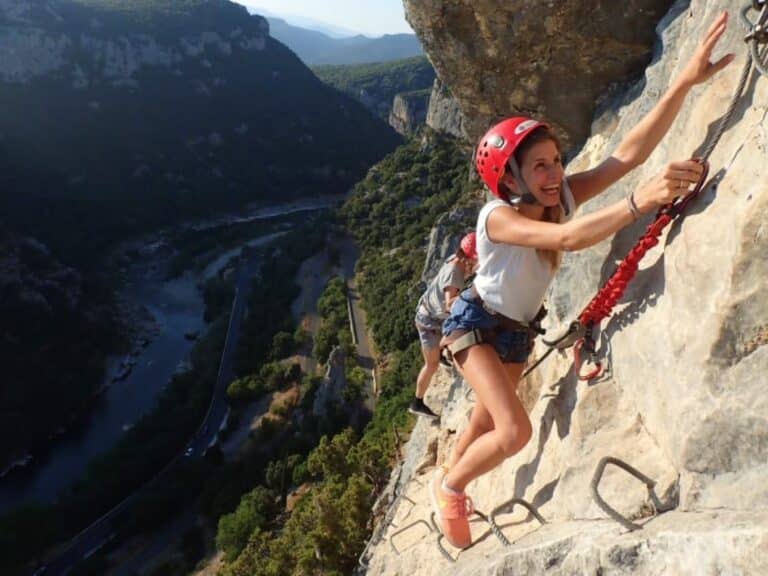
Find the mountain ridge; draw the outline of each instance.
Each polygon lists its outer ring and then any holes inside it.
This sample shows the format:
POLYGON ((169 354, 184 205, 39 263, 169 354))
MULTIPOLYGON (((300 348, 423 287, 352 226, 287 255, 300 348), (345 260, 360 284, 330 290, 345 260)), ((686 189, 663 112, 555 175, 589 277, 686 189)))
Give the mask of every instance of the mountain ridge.
POLYGON ((361 34, 340 38, 333 38, 322 32, 293 25, 282 19, 273 17, 267 17, 270 27, 270 35, 285 44, 310 66, 324 65, 361 64, 377 62, 384 62, 417 56, 423 54, 418 38, 413 34, 387 34, 373 38, 361 34))

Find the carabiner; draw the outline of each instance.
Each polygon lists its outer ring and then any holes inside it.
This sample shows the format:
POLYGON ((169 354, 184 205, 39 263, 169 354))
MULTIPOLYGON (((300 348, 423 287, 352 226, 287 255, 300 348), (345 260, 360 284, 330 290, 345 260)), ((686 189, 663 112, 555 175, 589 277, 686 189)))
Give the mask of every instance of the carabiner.
POLYGON ((601 362, 595 360, 595 353, 593 350, 589 350, 590 346, 588 346, 587 354, 590 362, 594 364, 595 368, 587 374, 581 374, 582 363, 581 350, 585 343, 585 339, 583 337, 574 344, 574 362, 575 372, 580 380, 587 381, 597 378, 603 373, 603 367, 601 362))
POLYGON ((563 334, 550 341, 542 338, 543 343, 547 346, 559 350, 564 350, 574 345, 576 342, 584 337, 586 328, 582 323, 576 320, 571 323, 563 334))

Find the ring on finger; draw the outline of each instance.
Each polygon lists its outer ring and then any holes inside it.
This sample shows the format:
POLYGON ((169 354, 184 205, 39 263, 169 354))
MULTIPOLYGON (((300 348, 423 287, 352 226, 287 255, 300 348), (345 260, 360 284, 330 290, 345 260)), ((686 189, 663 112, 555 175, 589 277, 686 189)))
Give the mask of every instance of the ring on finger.
POLYGON ((686 187, 684 182, 685 181, 681 179, 679 182, 679 188, 684 188, 686 187))

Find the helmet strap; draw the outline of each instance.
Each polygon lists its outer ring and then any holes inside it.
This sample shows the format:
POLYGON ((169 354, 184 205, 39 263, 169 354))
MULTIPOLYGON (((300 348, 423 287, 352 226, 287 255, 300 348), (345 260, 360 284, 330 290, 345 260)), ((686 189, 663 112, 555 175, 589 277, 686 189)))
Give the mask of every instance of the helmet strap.
POLYGON ((519 188, 520 194, 516 194, 508 199, 511 205, 518 205, 522 203, 527 204, 535 205, 539 203, 535 196, 530 191, 522 176, 517 163, 514 157, 510 157, 507 163, 510 168, 519 188))

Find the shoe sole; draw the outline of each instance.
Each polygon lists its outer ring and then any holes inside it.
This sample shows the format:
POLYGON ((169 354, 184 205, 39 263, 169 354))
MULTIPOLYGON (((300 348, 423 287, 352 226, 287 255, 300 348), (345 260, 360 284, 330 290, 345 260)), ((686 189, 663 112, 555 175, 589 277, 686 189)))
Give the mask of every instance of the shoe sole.
MULTIPOLYGON (((442 525, 442 517, 437 499, 435 493, 435 478, 433 478, 430 483, 430 497, 433 513, 435 514, 437 527, 441 534, 445 535, 442 525)), ((436 474, 441 473, 441 469, 437 469, 436 474)), ((441 477, 440 483, 445 476, 444 472, 441 477)))
POLYGON ((419 411, 408 408, 408 412, 417 416, 426 418, 433 421, 439 420, 440 416, 435 414, 436 415, 429 415, 419 411))

